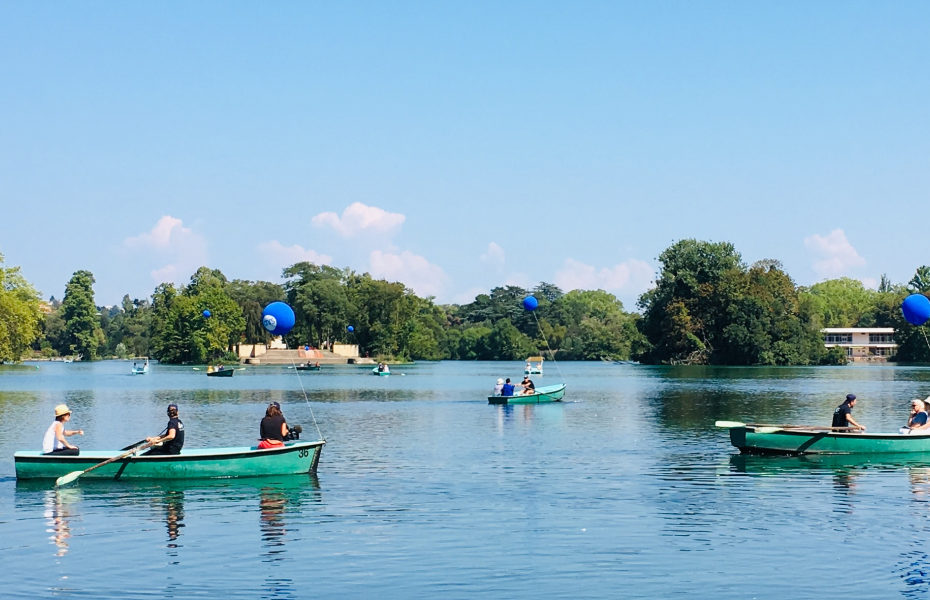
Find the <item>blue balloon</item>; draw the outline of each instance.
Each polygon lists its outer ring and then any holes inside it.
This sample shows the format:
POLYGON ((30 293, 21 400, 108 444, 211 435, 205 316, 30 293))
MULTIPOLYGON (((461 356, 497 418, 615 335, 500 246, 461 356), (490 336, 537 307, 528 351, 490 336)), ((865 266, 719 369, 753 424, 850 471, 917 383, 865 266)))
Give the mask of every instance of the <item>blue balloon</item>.
POLYGON ((526 310, 531 311, 535 310, 538 306, 538 300, 533 296, 527 296, 523 301, 523 305, 526 310))
POLYGON ((290 306, 283 302, 271 302, 263 311, 262 316, 262 323, 264 328, 274 335, 285 335, 292 329, 295 323, 295 314, 293 310, 290 306))
POLYGON ((304 351, 309 351, 310 349, 309 345, 305 345, 304 349, 306 350, 304 351))
POLYGON ((348 332, 352 332, 354 331, 354 327, 351 325, 350 324, 347 328, 348 332))
POLYGON ((210 318, 212 314, 210 310, 209 309, 205 309, 202 313, 203 317, 206 318, 210 318))
POLYGON ((930 317, 930 300, 922 294, 912 294, 905 298, 901 306, 902 312, 906 320, 910 323, 918 326, 924 324, 930 317))

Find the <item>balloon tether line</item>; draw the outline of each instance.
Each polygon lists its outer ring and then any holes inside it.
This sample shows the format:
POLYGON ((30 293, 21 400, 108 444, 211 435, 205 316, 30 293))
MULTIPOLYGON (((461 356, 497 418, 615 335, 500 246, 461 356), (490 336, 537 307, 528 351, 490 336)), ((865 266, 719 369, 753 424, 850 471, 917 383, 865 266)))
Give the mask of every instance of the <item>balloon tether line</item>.
POLYGON ((298 369, 296 368, 296 364, 292 357, 291 362, 298 379, 305 401, 309 409, 314 425, 318 432, 319 439, 325 441, 316 419, 313 409, 306 392, 298 369))
POLYGON ((555 354, 550 346, 543 330, 536 315, 535 311, 532 311, 535 320, 539 331, 545 343, 553 363, 556 367, 556 370, 559 372, 560 378, 564 380, 564 375, 563 375, 555 358, 555 354))

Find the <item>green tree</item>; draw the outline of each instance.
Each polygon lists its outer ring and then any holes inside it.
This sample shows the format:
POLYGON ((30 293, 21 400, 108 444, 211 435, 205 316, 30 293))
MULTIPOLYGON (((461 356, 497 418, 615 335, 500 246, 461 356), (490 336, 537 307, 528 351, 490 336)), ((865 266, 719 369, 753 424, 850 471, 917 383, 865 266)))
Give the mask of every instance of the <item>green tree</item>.
POLYGON ((4 256, 0 253, 0 361, 20 360, 41 333, 41 316, 39 295, 33 286, 21 275, 19 267, 4 267, 4 256))
POLYGON ((98 351, 104 340, 97 309, 94 302, 93 285, 95 281, 91 272, 84 270, 79 270, 73 274, 66 287, 62 305, 62 316, 64 323, 64 331, 63 340, 65 353, 78 355, 84 360, 95 360, 98 356, 98 351))
POLYGON ((235 344, 241 341, 245 327, 245 320, 240 307, 226 291, 227 279, 218 271, 202 267, 192 276, 190 285, 178 290, 171 284, 162 284, 154 291, 152 304, 151 347, 153 356, 163 362, 172 363, 199 363, 219 359, 233 350, 235 344))
POLYGON ((727 309, 726 301, 718 292, 723 280, 731 272, 744 270, 740 256, 729 242, 714 243, 687 239, 676 243, 664 251, 658 259, 663 268, 654 288, 639 298, 639 305, 644 311, 641 327, 651 346, 650 351, 639 358, 647 362, 678 363, 710 363, 726 321, 727 309))

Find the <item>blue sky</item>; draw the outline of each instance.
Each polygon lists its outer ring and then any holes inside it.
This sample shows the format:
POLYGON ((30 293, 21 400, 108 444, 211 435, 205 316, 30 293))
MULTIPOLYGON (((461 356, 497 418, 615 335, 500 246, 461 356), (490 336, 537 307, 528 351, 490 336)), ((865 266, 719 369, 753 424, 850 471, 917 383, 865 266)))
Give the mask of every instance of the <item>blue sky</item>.
POLYGON ((279 281, 282 268, 303 259, 400 281, 441 303, 465 302, 503 283, 531 287, 542 280, 568 289, 606 289, 631 308, 655 278, 658 254, 680 238, 732 242, 747 262, 777 258, 799 285, 847 275, 873 286, 884 272, 896 283, 909 280, 917 266, 930 263, 925 213, 930 182, 930 2, 732 2, 345 2, 0 3, 0 253, 46 296, 62 297, 65 283, 78 268, 94 272, 97 304, 117 304, 124 294, 146 298, 162 280, 185 283, 200 264, 220 269, 230 278, 279 281))

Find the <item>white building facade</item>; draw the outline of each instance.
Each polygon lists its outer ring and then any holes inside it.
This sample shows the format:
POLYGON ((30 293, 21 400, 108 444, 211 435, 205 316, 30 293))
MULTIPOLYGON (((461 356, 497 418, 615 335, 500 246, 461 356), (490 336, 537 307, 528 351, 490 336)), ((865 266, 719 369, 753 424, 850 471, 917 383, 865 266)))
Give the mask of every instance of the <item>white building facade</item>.
POLYGON ((825 328, 821 330, 824 337, 824 343, 827 348, 838 346, 845 349, 848 361, 885 361, 896 353, 897 345, 894 340, 894 328, 825 328))

